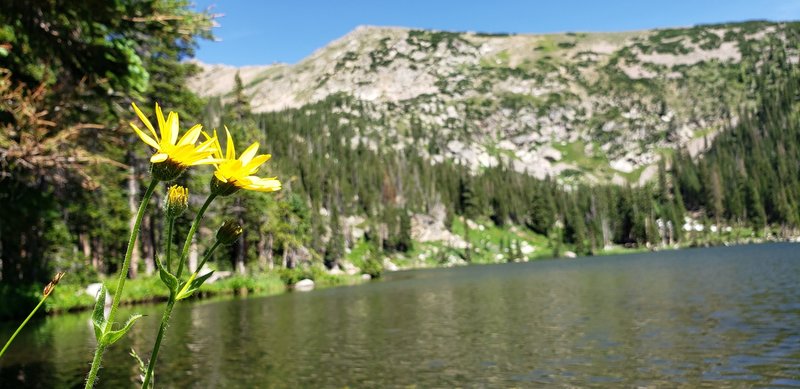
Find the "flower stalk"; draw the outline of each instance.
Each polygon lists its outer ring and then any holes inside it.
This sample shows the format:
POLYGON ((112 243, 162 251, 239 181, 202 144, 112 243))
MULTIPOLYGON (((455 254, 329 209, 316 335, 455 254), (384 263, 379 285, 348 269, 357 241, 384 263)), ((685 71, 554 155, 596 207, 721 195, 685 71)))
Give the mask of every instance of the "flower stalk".
MULTIPOLYGON (((126 252, 117 282, 117 286, 112 301, 112 306, 104 326, 102 330, 103 334, 110 333, 122 295, 123 288, 128 274, 132 252, 140 230, 142 220, 150 199, 159 181, 153 177, 145 193, 142 201, 139 207, 134 225, 129 238, 128 246, 126 252)), ((97 346, 85 387, 86 389, 93 388, 102 359, 103 354, 109 343, 102 341, 98 334, 98 341, 97 346)), ((96 304, 103 304, 101 300, 96 304)))
MULTIPOLYGON (((188 297, 200 286, 195 284, 195 280, 199 280, 200 285, 207 277, 199 279, 197 277, 199 271, 220 244, 218 240, 215 243, 208 251, 204 257, 200 265, 186 282, 182 284, 182 288, 178 290, 181 285, 179 281, 184 267, 185 261, 187 257, 191 242, 203 216, 208 207, 218 195, 211 193, 206 200, 198 212, 188 233, 186 239, 175 276, 171 274, 169 252, 166 254, 168 259, 166 274, 162 274, 162 278, 174 277, 175 283, 171 285, 167 280, 163 280, 170 290, 170 296, 164 311, 162 317, 155 343, 149 360, 147 366, 147 370, 141 387, 145 389, 148 388, 152 379, 161 344, 170 320, 172 311, 178 300, 188 297)), ((164 271, 164 264, 159 264, 162 272, 164 271)), ((170 218, 170 225, 174 222, 174 218, 170 218)), ((167 238, 171 240, 171 235, 167 238)))
POLYGON ((45 287, 43 291, 43 296, 39 302, 26 318, 20 325, 12 335, 6 343, 0 352, 0 358, 2 357, 10 345, 14 340, 18 334, 22 329, 35 314, 45 301, 52 293, 55 287, 64 275, 64 272, 58 272, 54 277, 45 287))

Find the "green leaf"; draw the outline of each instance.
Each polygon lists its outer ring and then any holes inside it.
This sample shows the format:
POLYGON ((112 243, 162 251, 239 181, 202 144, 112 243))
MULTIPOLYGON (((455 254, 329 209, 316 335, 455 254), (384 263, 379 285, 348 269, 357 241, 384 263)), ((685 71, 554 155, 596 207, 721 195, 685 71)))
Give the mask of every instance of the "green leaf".
POLYGON ((103 343, 107 346, 112 344, 119 340, 123 336, 125 335, 132 326, 135 321, 143 316, 139 314, 135 314, 131 316, 122 329, 114 331, 110 331, 103 336, 103 343))
POLYGON ((158 266, 159 270, 160 277, 162 281, 168 288, 168 289, 174 293, 178 288, 179 284, 179 280, 173 275, 166 270, 160 260, 156 257, 156 262, 158 266))
POLYGON ((131 348, 130 351, 129 355, 133 357, 137 363, 139 367, 141 373, 144 374, 146 373, 146 365, 136 352, 134 348, 131 348))
POLYGON ((96 338, 98 342, 101 340, 106 324, 106 320, 104 311, 106 295, 107 291, 103 283, 96 297, 96 301, 92 316, 92 320, 96 338))
MULTIPOLYGON (((137 363, 139 367, 140 375, 140 380, 143 381, 147 371, 147 366, 141 358, 136 352, 134 348, 131 348, 129 354, 134 358, 137 363)), ((147 388, 152 388, 154 383, 154 373, 149 386, 147 388)))
MULTIPOLYGON (((190 279, 178 294, 175 300, 180 300, 191 296, 194 292, 198 290, 201 285, 215 272, 211 271, 206 274, 195 279, 190 278, 190 279)), ((195 277, 197 273, 194 273, 191 277, 195 277)))

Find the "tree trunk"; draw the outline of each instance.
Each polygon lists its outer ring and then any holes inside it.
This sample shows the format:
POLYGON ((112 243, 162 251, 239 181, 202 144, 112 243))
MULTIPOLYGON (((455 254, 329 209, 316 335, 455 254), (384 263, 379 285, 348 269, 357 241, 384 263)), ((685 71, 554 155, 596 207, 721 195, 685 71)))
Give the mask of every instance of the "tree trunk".
POLYGON ((274 267, 273 252, 274 238, 272 233, 269 233, 267 236, 266 250, 265 254, 267 261, 268 266, 268 270, 272 271, 274 267))
MULTIPOLYGON (((141 257, 146 261, 155 256, 155 251, 152 245, 152 241, 149 237, 151 216, 146 213, 142 220, 140 228, 139 239, 137 239, 137 246, 139 246, 141 251, 141 257)), ((133 270, 135 265, 131 261, 131 270, 133 270)), ((133 274, 130 278, 134 278, 133 274)))
MULTIPOLYGON (((155 258, 158 252, 158 247, 162 247, 162 242, 158 241, 160 236, 156 231, 159 231, 157 220, 152 213, 147 224, 148 229, 141 234, 142 244, 148 246, 151 254, 142 258, 145 265, 145 275, 153 275, 156 269, 155 262, 155 258)), ((156 195, 153 203, 158 204, 162 202, 156 195)))
POLYGON ((105 268, 103 260, 104 254, 104 249, 102 245, 97 238, 92 238, 92 245, 94 248, 92 254, 92 265, 95 270, 99 273, 104 272, 105 268))
POLYGON ((267 263, 266 246, 266 238, 263 232, 259 231, 259 237, 256 246, 259 268, 260 271, 266 271, 267 267, 268 267, 267 263))
POLYGON ((244 261, 246 250, 246 232, 242 234, 242 235, 236 245, 235 260, 235 269, 237 273, 242 275, 246 274, 245 259, 244 261))
MULTIPOLYGON (((133 230, 135 225, 138 208, 137 201, 140 201, 138 194, 138 187, 136 177, 135 164, 131 162, 131 166, 128 172, 128 195, 129 215, 129 231, 133 230)), ((134 244, 133 250, 131 256, 131 269, 129 273, 131 278, 135 278, 140 260, 140 254, 138 244, 134 244)))
POLYGON ((197 235, 192 237, 188 259, 188 267, 190 273, 196 271, 198 266, 198 254, 197 239, 197 235))
POLYGON ((83 255, 88 264, 90 260, 92 252, 90 241, 88 234, 84 232, 79 234, 79 240, 82 250, 83 255))
POLYGON ((288 244, 284 243, 282 259, 282 268, 288 268, 288 253, 289 249, 288 244))

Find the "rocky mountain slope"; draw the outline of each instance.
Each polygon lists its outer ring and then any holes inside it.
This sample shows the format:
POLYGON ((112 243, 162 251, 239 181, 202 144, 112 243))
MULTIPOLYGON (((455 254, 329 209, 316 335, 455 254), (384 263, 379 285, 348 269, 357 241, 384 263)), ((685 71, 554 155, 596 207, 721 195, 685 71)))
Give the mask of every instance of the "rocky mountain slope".
MULTIPOLYGON (((735 121, 741 105, 750 103, 741 80, 742 63, 763 61, 762 50, 777 40, 786 40, 785 23, 747 22, 686 28, 614 33, 573 33, 538 35, 462 33, 363 26, 320 49, 297 64, 236 67, 200 64, 202 71, 189 85, 202 96, 219 96, 224 100, 232 89, 235 73, 240 72, 254 111, 261 112, 295 108, 339 94, 349 95, 359 102, 343 109, 344 116, 369 118, 370 125, 359 130, 365 144, 383 142, 399 149, 420 146, 413 139, 426 139, 426 156, 434 163, 455 159, 476 170, 501 163, 537 177, 554 176, 565 182, 578 179, 593 182, 639 183, 653 177, 658 159, 683 146, 694 154, 701 152, 718 132, 735 121)), ((790 60, 798 61, 796 50, 790 60)))

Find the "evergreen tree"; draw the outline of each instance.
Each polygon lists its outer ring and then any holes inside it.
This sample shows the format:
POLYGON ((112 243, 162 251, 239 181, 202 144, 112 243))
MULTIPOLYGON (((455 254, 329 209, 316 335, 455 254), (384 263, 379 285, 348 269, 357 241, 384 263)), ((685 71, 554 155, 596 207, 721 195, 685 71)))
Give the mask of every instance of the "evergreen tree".
POLYGON ((344 240, 339 219, 339 213, 336 207, 333 205, 331 212, 329 229, 330 231, 330 237, 326 246, 324 258, 325 266, 330 269, 337 267, 340 259, 343 258, 345 250, 344 244, 344 240))

